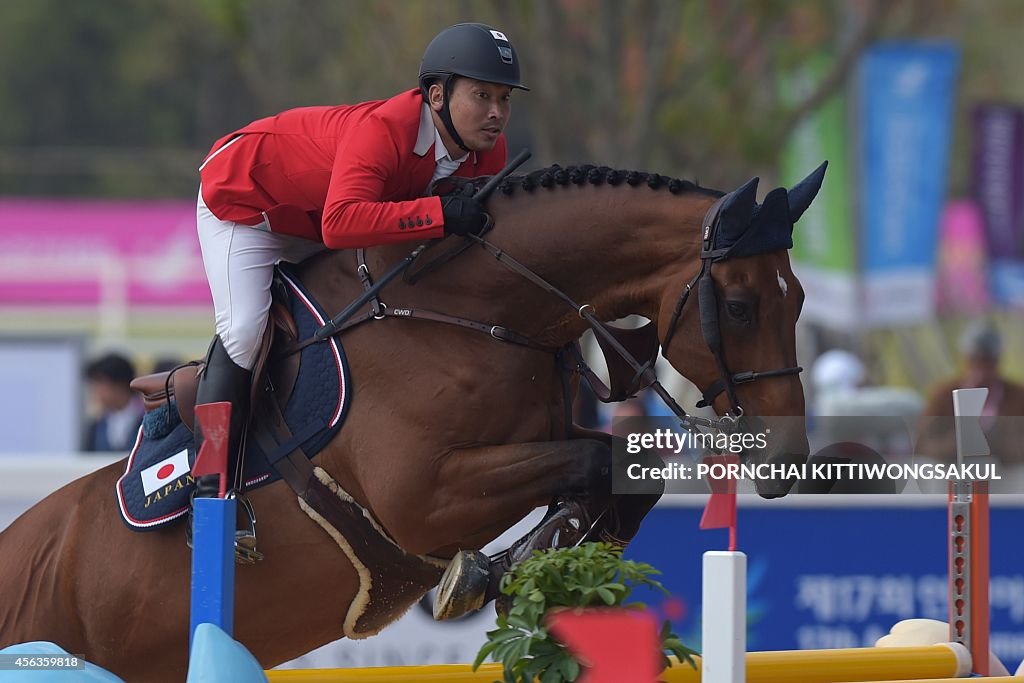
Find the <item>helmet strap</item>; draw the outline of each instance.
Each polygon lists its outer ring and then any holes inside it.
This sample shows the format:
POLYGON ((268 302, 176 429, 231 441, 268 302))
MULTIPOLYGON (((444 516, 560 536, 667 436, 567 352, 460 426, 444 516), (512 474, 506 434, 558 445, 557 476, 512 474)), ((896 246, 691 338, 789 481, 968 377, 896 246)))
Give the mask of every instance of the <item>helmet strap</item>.
POLYGON ((449 106, 451 92, 454 75, 449 75, 444 79, 443 84, 444 97, 442 106, 439 115, 447 130, 454 141, 463 151, 467 152, 471 151, 465 144, 458 132, 451 117, 449 106))

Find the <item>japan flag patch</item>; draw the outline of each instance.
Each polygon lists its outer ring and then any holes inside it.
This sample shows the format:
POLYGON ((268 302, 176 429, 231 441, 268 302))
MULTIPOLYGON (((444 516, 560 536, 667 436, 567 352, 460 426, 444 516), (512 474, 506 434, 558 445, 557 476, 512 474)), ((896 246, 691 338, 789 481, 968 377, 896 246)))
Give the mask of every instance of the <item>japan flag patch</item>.
POLYGON ((139 472, 143 487, 144 493, 147 497, 159 489, 171 483, 190 472, 190 468, 188 460, 188 450, 186 449, 139 472))

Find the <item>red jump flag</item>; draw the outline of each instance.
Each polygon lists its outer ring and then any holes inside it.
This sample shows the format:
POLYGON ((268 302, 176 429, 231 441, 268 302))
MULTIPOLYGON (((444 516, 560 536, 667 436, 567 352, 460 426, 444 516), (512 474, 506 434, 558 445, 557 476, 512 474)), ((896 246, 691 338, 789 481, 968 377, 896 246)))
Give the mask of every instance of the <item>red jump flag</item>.
POLYGON ((711 469, 707 480, 712 492, 709 498, 700 522, 700 529, 728 528, 730 532, 730 550, 735 550, 736 542, 737 508, 737 478, 725 476, 709 476, 716 474, 714 466, 719 465, 726 466, 739 463, 739 458, 733 454, 707 456, 702 463, 711 469))
POLYGON ((219 402, 199 405, 195 406, 196 425, 202 432, 202 445, 191 471, 194 476, 216 474, 220 475, 220 499, 226 496, 227 476, 228 448, 231 408, 230 402, 219 402))
POLYGON ((656 683, 661 672, 659 635, 655 616, 645 611, 610 609, 593 609, 581 612, 566 610, 551 615, 547 621, 552 634, 569 649, 573 656, 586 669, 577 683, 656 683))

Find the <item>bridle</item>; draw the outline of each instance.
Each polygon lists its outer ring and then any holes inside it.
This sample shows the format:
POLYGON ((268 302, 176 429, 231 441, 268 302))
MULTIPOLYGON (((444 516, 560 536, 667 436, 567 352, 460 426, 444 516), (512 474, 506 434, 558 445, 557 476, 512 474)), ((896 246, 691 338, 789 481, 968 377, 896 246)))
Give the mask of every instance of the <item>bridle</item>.
POLYGON ((722 197, 710 207, 704 218, 701 251, 701 268, 685 287, 678 300, 671 316, 662 348, 667 349, 673 337, 685 305, 694 286, 698 286, 698 305, 701 334, 718 367, 719 377, 703 392, 702 399, 695 405, 699 408, 710 406, 718 395, 725 392, 731 407, 724 417, 737 420, 743 416, 744 410, 737 396, 736 385, 749 383, 758 380, 799 374, 804 368, 796 366, 764 371, 749 370, 735 373, 730 372, 723 355, 717 291, 711 276, 712 265, 730 258, 735 244, 723 247, 718 246, 721 221, 721 213, 726 197, 722 197))
MULTIPOLYGON (((799 374, 804 368, 798 366, 762 371, 749 370, 736 373, 730 372, 724 358, 718 308, 718 299, 711 273, 713 265, 731 257, 735 244, 723 247, 718 246, 722 210, 726 196, 716 201, 705 214, 701 253, 701 268, 695 277, 686 285, 674 309, 665 338, 659 346, 666 350, 673 337, 680 317, 694 285, 698 286, 699 313, 702 336, 718 366, 719 376, 703 393, 702 400, 696 404, 698 408, 709 407, 718 395, 725 392, 730 402, 730 411, 716 419, 688 415, 662 385, 654 373, 654 362, 657 352, 643 364, 623 345, 612 327, 594 317, 594 307, 589 304, 581 304, 494 245, 481 236, 467 235, 467 242, 475 242, 491 253, 500 263, 562 300, 587 322, 605 350, 614 350, 635 372, 632 385, 627 391, 631 395, 649 387, 685 426, 699 426, 727 432, 734 430, 744 413, 736 392, 736 385, 767 379, 799 374)), ((580 357, 577 370, 593 384, 595 377, 580 357)))

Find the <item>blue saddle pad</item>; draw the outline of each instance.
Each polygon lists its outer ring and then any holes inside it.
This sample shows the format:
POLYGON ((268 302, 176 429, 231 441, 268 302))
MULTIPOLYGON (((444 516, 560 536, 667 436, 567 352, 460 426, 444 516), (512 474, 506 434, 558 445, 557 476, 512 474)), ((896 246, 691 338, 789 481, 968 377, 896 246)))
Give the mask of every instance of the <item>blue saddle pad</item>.
MULTIPOLYGON (((190 472, 196 456, 191 430, 179 419, 175 405, 165 405, 147 414, 128 459, 126 470, 116 483, 116 494, 123 521, 134 530, 149 530, 162 527, 186 514, 195 482, 190 472)), ((243 473, 246 489, 259 488, 280 478, 271 463, 287 454, 297 443, 311 459, 326 446, 342 426, 350 401, 348 364, 341 345, 334 336, 328 342, 310 345, 300 352, 300 365, 292 395, 282 411, 295 443, 273 453, 265 453, 254 438, 247 439, 243 473)), ((300 283, 292 268, 282 264, 277 271, 289 295, 289 308, 297 326, 299 339, 309 338, 329 318, 300 283)))

